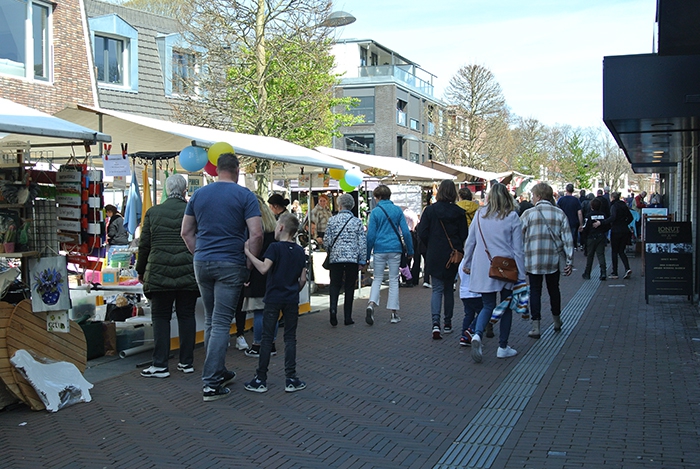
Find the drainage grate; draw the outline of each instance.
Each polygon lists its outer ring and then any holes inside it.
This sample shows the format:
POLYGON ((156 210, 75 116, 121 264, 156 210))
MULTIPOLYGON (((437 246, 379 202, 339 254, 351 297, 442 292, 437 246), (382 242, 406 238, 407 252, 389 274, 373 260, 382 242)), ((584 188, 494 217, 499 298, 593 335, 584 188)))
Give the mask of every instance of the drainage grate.
MULTIPOLYGON (((562 311, 562 315, 566 320, 565 326, 559 333, 554 333, 552 325, 545 330, 541 337, 520 360, 507 376, 482 408, 434 467, 436 469, 490 468, 507 438, 518 421, 544 375, 578 322, 601 282, 593 279, 584 283, 562 311)), ((556 453, 559 457, 566 453, 556 453)))

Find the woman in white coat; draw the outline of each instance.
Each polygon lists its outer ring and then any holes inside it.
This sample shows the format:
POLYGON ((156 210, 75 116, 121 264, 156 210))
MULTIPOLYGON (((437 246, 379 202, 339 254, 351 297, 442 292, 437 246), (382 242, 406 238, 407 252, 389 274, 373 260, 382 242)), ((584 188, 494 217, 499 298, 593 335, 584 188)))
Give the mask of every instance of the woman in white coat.
MULTIPOLYGON (((490 262, 486 252, 487 247, 492 258, 496 256, 511 258, 516 261, 519 282, 526 278, 522 237, 522 226, 516 210, 514 200, 504 184, 496 183, 489 192, 487 205, 478 211, 472 222, 465 248, 465 272, 471 274, 470 291, 482 294, 483 307, 478 316, 475 333, 471 342, 471 354, 474 361, 478 363, 482 362, 482 345, 481 340, 486 326, 497 303, 497 293, 500 293, 500 302, 512 294, 513 283, 489 277, 490 262)), ((516 355, 517 351, 508 346, 508 342, 512 321, 512 312, 509 307, 500 319, 498 358, 508 358, 516 355)))

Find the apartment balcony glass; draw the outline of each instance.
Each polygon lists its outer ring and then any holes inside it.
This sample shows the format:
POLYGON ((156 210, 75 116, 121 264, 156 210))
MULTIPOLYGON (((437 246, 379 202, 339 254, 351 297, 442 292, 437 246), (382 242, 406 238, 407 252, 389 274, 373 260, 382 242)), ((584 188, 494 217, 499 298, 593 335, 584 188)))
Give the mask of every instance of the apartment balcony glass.
POLYGON ((412 66, 390 65, 383 65, 379 66, 363 66, 359 67, 359 77, 392 77, 412 87, 429 96, 433 96, 434 88, 432 84, 418 77, 414 74, 406 70, 404 67, 410 67, 412 66))

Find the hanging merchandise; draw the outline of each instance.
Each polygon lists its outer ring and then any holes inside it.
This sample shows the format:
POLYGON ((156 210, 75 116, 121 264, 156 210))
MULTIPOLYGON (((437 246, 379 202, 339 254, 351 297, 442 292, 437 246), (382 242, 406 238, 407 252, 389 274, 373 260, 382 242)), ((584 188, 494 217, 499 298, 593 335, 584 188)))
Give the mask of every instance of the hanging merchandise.
POLYGON ((164 177, 162 187, 161 203, 163 203, 167 198, 167 193, 166 186, 165 182, 169 176, 169 174, 167 166, 166 165, 166 169, 164 171, 164 177))
POLYGON ((141 218, 142 210, 142 201, 139 189, 138 181, 136 176, 135 167, 132 166, 131 181, 126 207, 124 214, 124 228, 132 235, 134 235, 137 227, 141 218))
POLYGON ((153 206, 152 202, 147 166, 143 170, 142 177, 143 175, 143 198, 142 209, 141 213, 140 224, 143 225, 145 218, 146 212, 153 206))

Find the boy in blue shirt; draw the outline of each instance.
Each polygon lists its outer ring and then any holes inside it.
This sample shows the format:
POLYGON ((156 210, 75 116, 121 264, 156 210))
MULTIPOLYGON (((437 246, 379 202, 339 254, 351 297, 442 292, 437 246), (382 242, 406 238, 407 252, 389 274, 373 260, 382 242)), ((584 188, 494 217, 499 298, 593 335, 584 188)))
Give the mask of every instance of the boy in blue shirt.
POLYGON ((275 230, 275 242, 268 247, 262 261, 249 251, 247 242, 244 249, 246 255, 255 268, 263 275, 267 274, 266 293, 264 299, 265 307, 263 313, 263 332, 258 367, 254 379, 245 383, 245 390, 262 393, 267 391, 266 381, 274 334, 280 311, 282 311, 284 322, 286 392, 295 392, 305 388, 306 384, 296 376, 296 333, 298 318, 299 292, 306 282, 306 258, 303 249, 293 241, 294 234, 298 231, 299 221, 295 216, 286 213, 279 217, 275 230))

